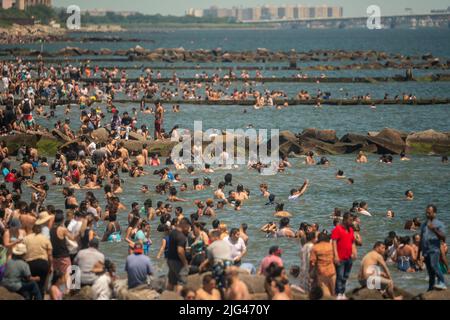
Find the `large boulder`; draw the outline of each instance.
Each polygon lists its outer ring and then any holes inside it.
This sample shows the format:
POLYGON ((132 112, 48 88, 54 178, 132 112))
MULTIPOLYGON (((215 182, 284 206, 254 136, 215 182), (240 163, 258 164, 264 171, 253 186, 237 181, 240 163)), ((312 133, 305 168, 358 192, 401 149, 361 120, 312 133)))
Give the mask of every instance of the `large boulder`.
POLYGON ((90 137, 94 140, 95 143, 105 143, 108 141, 110 133, 106 128, 100 128, 95 130, 90 133, 90 137))
POLYGON ((35 148, 39 139, 38 140, 39 136, 22 133, 18 133, 18 134, 3 136, 0 137, 0 141, 5 141, 7 147, 11 155, 16 155, 19 148, 23 145, 29 146, 35 148))
POLYGON ((84 286, 80 290, 70 291, 72 292, 68 294, 63 297, 64 300, 93 300, 93 295, 91 286, 84 286))
POLYGON ((161 54, 156 52, 153 52, 146 55, 146 59, 150 61, 158 61, 162 60, 162 56, 161 54))
POLYGON ((319 140, 325 142, 330 143, 334 143, 338 141, 335 130, 321 130, 314 128, 308 128, 303 131, 300 136, 304 138, 310 138, 319 140))
POLYGON ((267 293, 253 293, 255 294, 250 294, 251 298, 251 300, 255 300, 264 301, 269 300, 269 295, 268 297, 267 293))
MULTIPOLYGON (((384 300, 389 299, 381 293, 381 291, 373 289, 369 289, 366 287, 362 288, 357 288, 355 289, 351 292, 347 294, 350 300, 384 300)), ((394 288, 394 295, 397 296, 402 296, 404 301, 405 300, 411 300, 414 296, 408 292, 398 288, 394 288)))
POLYGON ((133 140, 142 141, 146 141, 146 138, 142 135, 138 133, 134 132, 129 132, 129 139, 133 140))
POLYGON ((121 279, 115 281, 114 286, 114 292, 117 299, 122 300, 159 300, 160 295, 157 291, 152 289, 149 285, 142 285, 132 289, 128 289, 127 279, 121 279))
POLYGON ((101 50, 100 48, 99 54, 102 55, 113 55, 113 51, 110 49, 106 48, 102 48, 101 50))
POLYGON ((417 295, 419 296, 414 297, 415 300, 450 300, 450 290, 433 290, 428 292, 417 295))
MULTIPOLYGON (((281 131, 278 137, 274 137, 274 139, 279 139, 279 153, 284 156, 287 156, 293 153, 297 155, 304 154, 305 152, 304 148, 300 145, 298 139, 296 135, 290 131, 281 131)), ((272 151, 272 141, 271 139, 268 143, 268 149, 272 151)))
POLYGON ((162 292, 159 298, 161 300, 183 300, 183 298, 175 292, 173 291, 167 291, 167 290, 162 292))
POLYGON ((9 290, 4 287, 0 286, 0 301, 3 300, 24 300, 24 297, 17 293, 9 291, 9 290))
POLYGON ((59 54, 66 56, 79 56, 84 54, 85 52, 85 50, 83 50, 77 47, 68 47, 61 49, 59 52, 59 54))
MULTIPOLYGON (((242 280, 247 286, 250 294, 264 294, 266 293, 264 285, 265 277, 260 275, 251 275, 247 272, 243 270, 240 270, 239 275, 240 280, 242 280)), ((205 272, 207 273, 189 275, 187 278, 187 283, 186 287, 190 288, 194 290, 197 290, 202 287, 202 281, 204 276, 212 272, 205 272)))
POLYGON ((247 286, 250 294, 255 294, 266 293, 264 283, 265 285, 265 277, 261 275, 251 275, 243 273, 240 273, 239 276, 240 280, 242 280, 247 286))
POLYGON ((196 274, 189 275, 188 274, 186 287, 187 287, 195 291, 201 288, 202 286, 202 281, 204 276, 209 274, 210 276, 211 274, 211 272, 205 272, 207 273, 199 274, 198 273, 196 274))
POLYGON ((386 128, 379 133, 375 136, 367 136, 368 141, 377 145, 379 154, 399 154, 404 151, 406 146, 405 142, 402 138, 402 134, 398 131, 390 128, 386 128))
POLYGON ((406 141, 407 151, 414 153, 422 153, 449 154, 450 152, 450 137, 449 133, 443 133, 433 130, 424 131, 413 133, 407 136, 406 141))
POLYGON ((52 135, 57 139, 64 143, 70 142, 74 140, 70 138, 69 137, 59 130, 57 129, 53 129, 51 132, 52 135))

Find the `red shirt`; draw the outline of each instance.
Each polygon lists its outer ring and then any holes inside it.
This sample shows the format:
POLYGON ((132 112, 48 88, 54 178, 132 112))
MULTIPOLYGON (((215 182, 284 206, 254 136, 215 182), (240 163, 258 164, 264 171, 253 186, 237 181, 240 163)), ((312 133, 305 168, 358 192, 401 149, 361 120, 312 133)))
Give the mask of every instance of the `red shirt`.
POLYGON ((16 178, 14 174, 12 173, 7 173, 9 174, 5 177, 5 181, 8 182, 12 183, 16 182, 16 178))
POLYGON ((338 225, 333 230, 331 236, 331 240, 336 240, 337 244, 337 248, 338 254, 340 260, 347 260, 351 258, 352 252, 352 247, 355 240, 353 227, 348 230, 342 225, 338 225))

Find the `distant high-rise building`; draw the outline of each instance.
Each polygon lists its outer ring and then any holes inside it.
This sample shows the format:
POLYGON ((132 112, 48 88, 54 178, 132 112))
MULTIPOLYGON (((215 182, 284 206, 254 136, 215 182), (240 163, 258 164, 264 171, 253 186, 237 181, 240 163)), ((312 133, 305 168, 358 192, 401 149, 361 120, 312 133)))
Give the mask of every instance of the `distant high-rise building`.
POLYGON ((43 6, 51 7, 52 5, 52 1, 50 0, 0 0, 2 4, 1 8, 7 9, 13 7, 14 7, 20 10, 24 10, 29 7, 40 5, 45 5, 43 6))
POLYGON ((324 5, 320 6, 290 5, 275 6, 273 5, 266 5, 261 7, 250 7, 252 8, 234 7, 231 9, 220 8, 215 6, 203 10, 199 9, 189 9, 186 14, 191 16, 223 18, 227 17, 242 21, 276 20, 279 19, 314 19, 339 18, 343 16, 343 7, 333 7, 324 5))
POLYGON ((0 8, 5 9, 10 9, 13 5, 13 0, 0 0, 0 8))
POLYGON ((186 15, 190 16, 199 17, 203 17, 204 13, 204 10, 200 9, 197 9, 191 8, 187 11, 186 15))

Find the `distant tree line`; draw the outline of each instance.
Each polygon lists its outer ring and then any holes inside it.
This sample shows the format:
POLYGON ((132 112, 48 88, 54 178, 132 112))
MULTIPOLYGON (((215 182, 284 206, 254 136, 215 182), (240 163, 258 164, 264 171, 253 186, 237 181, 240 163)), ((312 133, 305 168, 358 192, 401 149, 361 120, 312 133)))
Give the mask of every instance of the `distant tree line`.
MULTIPOLYGON (((87 13, 82 13, 81 20, 83 24, 107 24, 128 25, 139 24, 143 25, 147 24, 151 25, 156 24, 229 24, 236 23, 235 19, 225 18, 202 17, 186 16, 164 16, 159 14, 151 15, 138 13, 126 16, 113 12, 106 12, 105 16, 94 16, 87 13)), ((0 21, 5 20, 8 24, 14 19, 33 19, 47 25, 52 20, 60 23, 63 27, 67 19, 70 15, 66 12, 66 8, 52 8, 40 5, 30 7, 23 11, 13 8, 5 10, 0 8, 0 21)))
POLYGON ((40 22, 44 24, 48 24, 52 20, 59 20, 57 12, 52 8, 42 5, 35 6, 29 7, 25 10, 19 10, 15 8, 11 8, 6 10, 0 8, 0 21, 7 22, 6 24, 12 24, 13 19, 33 19, 40 22))

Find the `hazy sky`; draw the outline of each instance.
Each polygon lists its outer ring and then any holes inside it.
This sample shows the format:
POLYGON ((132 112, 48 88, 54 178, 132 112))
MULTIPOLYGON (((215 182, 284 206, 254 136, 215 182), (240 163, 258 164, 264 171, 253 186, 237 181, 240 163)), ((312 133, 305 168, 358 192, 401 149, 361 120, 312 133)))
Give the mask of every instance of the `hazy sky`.
POLYGON ((127 0, 53 0, 54 5, 62 7, 74 4, 78 5, 82 10, 91 9, 105 9, 114 10, 137 11, 144 13, 152 14, 159 13, 165 15, 169 14, 176 15, 184 15, 185 11, 190 8, 206 8, 212 5, 229 8, 236 6, 250 7, 258 5, 271 4, 278 5, 282 4, 329 5, 336 5, 343 6, 345 16, 366 16, 366 10, 368 6, 373 4, 380 6, 382 15, 401 14, 405 14, 405 8, 412 8, 414 13, 429 13, 431 9, 442 9, 450 6, 450 0, 349 0, 127 0))

